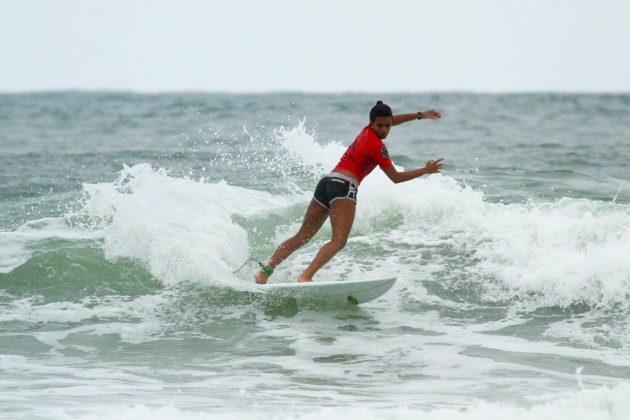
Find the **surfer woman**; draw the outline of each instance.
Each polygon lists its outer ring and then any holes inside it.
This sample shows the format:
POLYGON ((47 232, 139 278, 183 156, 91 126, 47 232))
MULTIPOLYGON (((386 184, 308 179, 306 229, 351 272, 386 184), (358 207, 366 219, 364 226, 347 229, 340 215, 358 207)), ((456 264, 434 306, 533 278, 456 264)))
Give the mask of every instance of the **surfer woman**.
POLYGON ((332 172, 322 177, 316 187, 313 198, 307 208, 301 228, 295 235, 280 244, 267 264, 255 276, 256 283, 264 284, 277 266, 296 250, 308 242, 319 230, 329 216, 332 228, 332 239, 323 245, 311 263, 298 278, 298 282, 310 282, 317 271, 345 246, 354 220, 355 215, 358 184, 378 165, 394 183, 404 182, 428 174, 440 172, 442 168, 442 159, 428 161, 423 168, 401 172, 397 171, 392 162, 383 141, 387 137, 392 126, 418 119, 441 119, 441 113, 433 109, 427 111, 397 115, 393 115, 390 107, 379 100, 369 113, 370 124, 365 127, 346 151, 332 172))

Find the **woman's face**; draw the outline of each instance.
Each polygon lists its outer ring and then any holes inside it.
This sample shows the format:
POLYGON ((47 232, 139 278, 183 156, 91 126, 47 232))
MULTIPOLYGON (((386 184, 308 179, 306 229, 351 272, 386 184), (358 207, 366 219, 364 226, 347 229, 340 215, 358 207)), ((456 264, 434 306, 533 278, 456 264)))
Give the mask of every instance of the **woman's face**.
POLYGON ((381 139, 385 139, 387 136, 391 128, 393 119, 390 117, 375 117, 374 121, 371 124, 371 128, 376 132, 377 136, 381 139))

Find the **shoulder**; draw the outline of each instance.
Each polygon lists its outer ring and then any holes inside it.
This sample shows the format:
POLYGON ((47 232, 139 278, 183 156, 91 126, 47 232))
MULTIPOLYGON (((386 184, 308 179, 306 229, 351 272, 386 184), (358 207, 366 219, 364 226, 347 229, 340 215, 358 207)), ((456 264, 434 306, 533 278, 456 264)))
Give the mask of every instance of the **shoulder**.
POLYGON ((371 143, 382 143, 382 141, 376 134, 369 124, 362 129, 362 130, 359 135, 359 137, 368 141, 371 143))
POLYGON ((364 127, 363 128, 358 135, 357 138, 367 138, 374 134, 374 133, 370 126, 368 125, 364 127))

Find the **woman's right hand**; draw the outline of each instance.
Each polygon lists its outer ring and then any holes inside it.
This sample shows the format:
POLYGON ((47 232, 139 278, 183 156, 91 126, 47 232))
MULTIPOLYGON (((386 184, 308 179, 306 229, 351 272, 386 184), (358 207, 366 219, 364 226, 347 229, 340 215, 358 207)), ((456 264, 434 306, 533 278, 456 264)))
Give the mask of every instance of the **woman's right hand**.
POLYGON ((442 163, 443 158, 441 158, 437 160, 429 160, 426 165, 424 169, 427 174, 433 173, 437 173, 441 172, 442 168, 442 163))

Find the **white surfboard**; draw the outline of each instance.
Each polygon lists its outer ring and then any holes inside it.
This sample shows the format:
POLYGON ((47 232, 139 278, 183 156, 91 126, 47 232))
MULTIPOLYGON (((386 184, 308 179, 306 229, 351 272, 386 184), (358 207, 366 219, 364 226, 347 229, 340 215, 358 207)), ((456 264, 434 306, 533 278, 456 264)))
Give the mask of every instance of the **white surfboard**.
POLYGON ((300 283, 296 282, 290 283, 272 283, 259 286, 266 294, 280 298, 292 298, 303 301, 316 301, 334 305, 349 304, 356 305, 371 301, 383 295, 394 285, 396 278, 384 279, 348 281, 316 282, 300 283))

